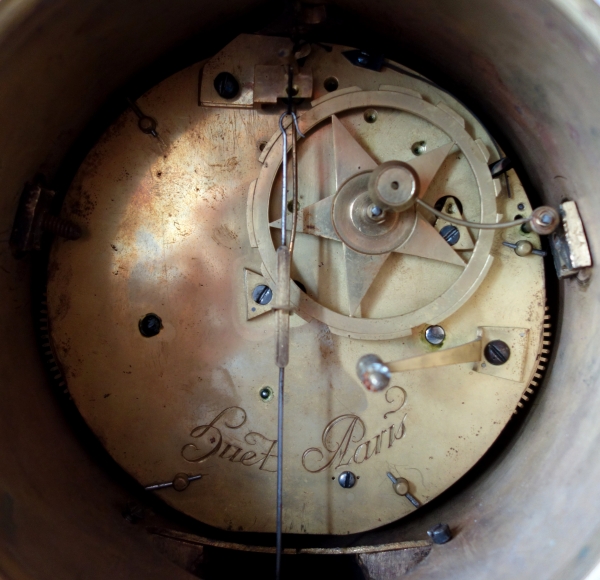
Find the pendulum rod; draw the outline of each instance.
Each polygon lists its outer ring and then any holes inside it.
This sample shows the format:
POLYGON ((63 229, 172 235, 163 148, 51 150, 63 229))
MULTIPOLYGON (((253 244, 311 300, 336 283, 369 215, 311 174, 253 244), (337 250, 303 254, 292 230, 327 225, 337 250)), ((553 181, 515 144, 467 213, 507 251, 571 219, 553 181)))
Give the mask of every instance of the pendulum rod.
POLYGON ((291 257, 297 226, 297 186, 298 182, 296 144, 297 134, 304 138, 298 127, 296 115, 292 107, 293 70, 290 65, 288 75, 288 102, 287 111, 280 116, 279 125, 282 136, 282 184, 281 207, 281 239, 277 254, 277 275, 276 298, 274 307, 276 324, 276 363, 279 369, 278 398, 277 455, 277 494, 276 517, 276 580, 280 579, 282 547, 283 441, 284 397, 285 369, 289 360, 289 317, 291 312, 290 295, 290 279, 291 257), (289 245, 287 239, 288 134, 283 122, 286 116, 291 116, 292 162, 292 200, 293 206, 291 235, 289 245))

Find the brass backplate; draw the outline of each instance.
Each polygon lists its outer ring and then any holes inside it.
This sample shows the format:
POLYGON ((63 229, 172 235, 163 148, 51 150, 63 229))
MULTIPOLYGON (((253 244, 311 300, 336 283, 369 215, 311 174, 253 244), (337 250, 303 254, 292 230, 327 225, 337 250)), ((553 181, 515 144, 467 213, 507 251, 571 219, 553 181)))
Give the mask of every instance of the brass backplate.
MULTIPOLYGON (((52 342, 71 394, 84 419, 117 462, 143 485, 171 481, 176 474, 203 475, 183 491, 167 488, 155 492, 173 507, 207 524, 234 531, 274 532, 275 524, 277 398, 273 311, 251 301, 258 284, 274 284, 269 255, 274 255, 279 188, 282 151, 278 123, 284 104, 254 105, 247 89, 232 107, 210 94, 205 107, 198 104, 198 78, 208 91, 213 83, 199 64, 168 78, 138 100, 141 109, 157 121, 158 138, 140 132, 134 112, 125 112, 105 134, 84 161, 66 196, 63 214, 85 227, 85 235, 77 242, 55 241, 49 267, 48 298, 52 342), (141 336, 138 322, 150 312, 159 316, 163 325, 156 337, 141 336)), ((478 461, 504 428, 537 368, 543 340, 545 293, 543 263, 538 256, 519 257, 501 242, 527 239, 539 248, 539 238, 518 228, 488 233, 471 230, 468 249, 456 250, 466 267, 409 253, 392 252, 369 283, 358 311, 348 316, 349 281, 342 242, 299 231, 292 272, 306 293, 293 284, 290 359, 286 372, 284 443, 284 532, 343 535, 371 529, 401 518, 417 509, 406 497, 396 494, 387 473, 407 480, 410 494, 424 505, 454 483, 478 461), (477 340, 481 327, 511 338, 516 362, 505 372, 484 372, 479 362, 395 373, 386 392, 367 392, 356 376, 355 364, 362 355, 374 352, 384 360, 398 360, 477 340), (433 323, 443 326, 447 337, 440 347, 425 341, 424 328, 433 323), (428 308, 476 268, 470 284, 434 310, 428 308), (356 476, 353 488, 341 487, 338 476, 348 470, 356 476), (385 321, 404 315, 400 326, 385 321)), ((450 195, 461 202, 464 219, 494 221, 531 213, 530 203, 514 172, 510 172, 511 198, 503 182, 484 174, 489 154, 500 155, 482 126, 454 98, 419 79, 387 69, 377 72, 352 66, 336 45, 330 53, 315 46, 305 61, 313 76, 313 99, 298 106, 300 124, 308 136, 298 143, 300 209, 337 193, 332 114, 376 164, 393 159, 411 163, 415 143, 426 142, 428 150, 456 141, 425 194, 430 204, 450 195), (339 90, 327 92, 334 76, 339 90)), ((289 41, 242 36, 204 69, 215 73, 246 66, 238 75, 251 79, 256 65, 279 65, 279 57, 265 59, 263 55, 289 41)), ((434 218, 419 211, 419 218, 437 234, 434 218)))

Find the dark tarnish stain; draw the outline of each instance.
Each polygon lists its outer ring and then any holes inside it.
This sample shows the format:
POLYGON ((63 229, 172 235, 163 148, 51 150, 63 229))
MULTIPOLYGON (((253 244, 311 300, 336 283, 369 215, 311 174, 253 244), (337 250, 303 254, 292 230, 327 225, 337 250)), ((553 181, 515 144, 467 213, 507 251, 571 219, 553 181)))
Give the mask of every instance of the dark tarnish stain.
POLYGON ((54 313, 53 318, 55 322, 63 320, 69 312, 70 308, 70 299, 69 295, 65 294, 61 294, 59 297, 58 304, 54 313))
POLYGON ((204 193, 203 197, 206 201, 211 209, 217 209, 217 207, 226 197, 226 193, 224 188, 220 185, 213 185, 208 187, 204 193))
POLYGON ((211 238, 219 245, 231 249, 238 244, 236 244, 239 237, 237 233, 224 224, 214 229, 211 238))
POLYGON ((55 351, 55 356, 58 358, 67 358, 71 351, 71 343, 70 338, 66 338, 66 339, 57 344, 52 344, 55 351))
POLYGON ((305 209, 303 212, 303 227, 305 230, 312 231, 316 229, 316 225, 311 218, 311 213, 305 209))
POLYGON ((78 185, 76 193, 69 195, 70 202, 68 210, 71 215, 79 217, 86 220, 91 216, 97 204, 97 200, 94 198, 92 193, 86 190, 85 191, 81 185, 78 185))
POLYGON ((0 495, 0 536, 9 541, 13 541, 15 539, 16 531, 16 525, 14 519, 14 501, 11 495, 7 492, 2 492, 0 495))
POLYGON ((239 161, 237 157, 231 157, 225 161, 225 163, 211 164, 210 163, 208 167, 219 168, 227 172, 229 172, 239 165, 239 161))
POLYGON ((334 348, 333 339, 330 331, 326 326, 319 331, 318 338, 320 352, 324 360, 334 355, 334 348))
POLYGON ((60 264, 59 262, 55 260, 51 260, 49 263, 48 268, 48 285, 51 285, 50 284, 59 273, 60 271, 60 264))

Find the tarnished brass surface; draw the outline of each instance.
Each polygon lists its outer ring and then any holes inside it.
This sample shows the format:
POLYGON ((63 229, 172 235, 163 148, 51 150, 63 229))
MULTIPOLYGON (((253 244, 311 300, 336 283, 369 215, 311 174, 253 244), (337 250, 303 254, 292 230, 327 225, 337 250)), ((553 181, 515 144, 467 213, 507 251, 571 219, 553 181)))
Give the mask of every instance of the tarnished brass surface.
MULTIPOLYGON (((284 65, 256 65, 254 69, 254 76, 253 99, 253 103, 268 103, 275 104, 279 99, 287 97, 288 81, 288 68, 284 65)), ((293 95, 296 99, 305 98, 311 98, 313 90, 312 80, 312 75, 310 71, 297 72, 293 77, 293 95)), ((207 75, 207 80, 211 78, 207 75)))
MULTIPOLYGON (((374 546, 360 546, 333 548, 290 548, 284 549, 284 553, 292 555, 297 554, 311 554, 332 555, 355 554, 367 554, 399 550, 404 550, 418 548, 426 548, 431 546, 430 540, 416 540, 414 541, 399 542, 374 546)), ((171 538, 187 542, 192 544, 244 551, 266 553, 275 553, 275 547, 254 546, 215 540, 175 530, 163 529, 152 529, 151 533, 164 537, 171 538)))
POLYGON ((482 357, 482 349, 481 338, 477 340, 458 346, 448 349, 439 350, 423 355, 386 363, 386 365, 391 372, 403 372, 449 365, 480 361, 482 357))
MULTIPOLYGON (((64 214, 85 222, 87 233, 78 244, 55 243, 50 264, 48 296, 53 343, 71 394, 83 416, 113 457, 142 484, 172 480, 177 473, 202 474, 202 479, 181 493, 169 488, 156 492, 169 504, 201 521, 229 530, 274 531, 277 397, 262 399, 261 390, 276 383, 277 370, 273 362, 274 313, 253 314, 249 285, 263 276, 273 284, 276 204, 270 202, 271 187, 277 188, 281 151, 277 122, 283 107, 197 106, 199 64, 165 80, 138 101, 158 121, 162 142, 140 132, 133 112, 124 114, 102 138, 82 166, 67 196, 64 214), (139 319, 150 312, 159 315, 164 326, 157 336, 145 339, 138 330, 139 319)), ((361 316, 347 317, 347 270, 341 242, 308 234, 299 227, 292 272, 308 293, 291 286, 298 312, 290 317, 290 361, 287 369, 284 478, 284 532, 344 534, 374 528, 409 514, 416 508, 393 491, 386 472, 406 478, 419 501, 425 504, 455 482, 481 457, 505 426, 535 371, 542 342, 545 293, 542 261, 533 255, 522 259, 500 244, 521 232, 472 232, 475 249, 461 252, 465 267, 426 257, 428 235, 419 238, 425 250, 390 254, 360 300, 361 316), (355 361, 373 350, 384 360, 413 357, 436 350, 422 338, 425 326, 438 322, 446 329, 445 349, 474 340, 478 328, 527 329, 522 376, 508 378, 473 372, 470 363, 407 372, 384 393, 368 393, 355 378, 355 361), (348 469, 358 477, 352 489, 341 488, 336 477, 348 469)), ((386 70, 376 77, 349 64, 336 46, 331 54, 313 51, 306 62, 312 69, 316 100, 299 108, 299 124, 308 137, 298 143, 301 210, 338 191, 330 119, 333 114, 377 164, 392 158, 410 162, 413 142, 426 140, 433 151, 451 138, 457 144, 428 186, 426 197, 432 204, 448 194, 460 200, 465 219, 491 221, 515 215, 518 203, 532 209, 514 174, 512 199, 490 178, 486 160, 492 145, 480 125, 454 100, 422 82, 422 94, 403 90, 404 76, 386 70), (322 85, 333 69, 340 82, 340 92, 325 96, 322 85), (362 115, 366 107, 377 109, 377 121, 369 124, 362 115)), ((417 214, 424 231, 439 235, 428 216, 417 214)))

